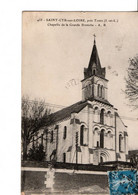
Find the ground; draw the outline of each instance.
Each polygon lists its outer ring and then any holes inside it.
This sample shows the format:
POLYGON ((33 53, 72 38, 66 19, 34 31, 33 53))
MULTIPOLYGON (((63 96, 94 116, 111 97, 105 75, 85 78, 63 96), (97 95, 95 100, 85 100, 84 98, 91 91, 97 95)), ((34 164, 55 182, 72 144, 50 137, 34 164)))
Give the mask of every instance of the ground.
POLYGON ((22 192, 25 192, 25 195, 39 194, 43 195, 48 194, 75 194, 109 194, 108 181, 108 179, 106 175, 103 175, 77 174, 60 173, 56 173, 54 181, 55 181, 54 187, 53 191, 46 189, 46 185, 44 184, 45 178, 45 172, 26 171, 22 171, 22 184, 21 189, 22 187, 22 192))

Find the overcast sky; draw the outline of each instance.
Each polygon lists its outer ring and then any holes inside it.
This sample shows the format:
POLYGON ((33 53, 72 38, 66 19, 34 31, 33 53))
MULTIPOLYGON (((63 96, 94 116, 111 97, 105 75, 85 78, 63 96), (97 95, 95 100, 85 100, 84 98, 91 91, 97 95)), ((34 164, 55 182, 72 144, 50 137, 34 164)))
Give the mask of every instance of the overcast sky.
POLYGON ((122 90, 125 89, 124 77, 126 76, 126 71, 128 67, 128 59, 138 54, 138 30, 137 26, 138 22, 138 13, 135 12, 131 13, 128 12, 116 13, 85 13, 87 12, 79 13, 71 12, 66 13, 62 12, 55 13, 37 12, 24 12, 23 17, 23 39, 22 43, 23 47, 22 68, 22 95, 29 95, 31 99, 36 98, 42 98, 49 103, 67 106, 81 100, 81 81, 83 78, 83 73, 84 67, 88 67, 90 57, 93 45, 93 34, 96 34, 96 43, 102 67, 106 67, 106 77, 109 81, 108 86, 108 101, 118 109, 118 111, 124 122, 128 126, 129 142, 129 149, 138 149, 137 137, 138 137, 138 117, 138 111, 131 111, 132 109, 127 105, 128 103, 122 90), (63 22, 64 19, 69 20, 76 19, 76 22, 63 22), (77 84, 71 84, 70 80, 74 79, 77 84), (84 20, 81 22, 77 22, 78 19, 84 20), (47 21, 50 19, 54 19, 56 21, 47 21), (67 24, 69 26, 61 26, 62 23, 66 25, 67 24), (130 120, 125 120, 127 116, 130 120), (105 22, 111 20, 113 22, 105 22), (83 22, 85 26, 81 26, 83 22), (71 26, 76 24, 79 26, 71 26), (97 20, 101 20, 98 23, 97 20))

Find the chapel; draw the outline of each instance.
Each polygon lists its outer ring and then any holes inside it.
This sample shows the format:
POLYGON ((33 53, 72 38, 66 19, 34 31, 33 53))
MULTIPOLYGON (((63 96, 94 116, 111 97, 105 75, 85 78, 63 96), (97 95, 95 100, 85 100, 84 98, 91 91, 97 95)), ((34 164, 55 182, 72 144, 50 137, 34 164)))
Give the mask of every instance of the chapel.
POLYGON ((120 117, 116 108, 109 102, 108 97, 108 82, 109 82, 106 77, 106 68, 101 66, 101 64, 97 49, 95 37, 94 35, 94 41, 92 51, 90 57, 89 63, 87 68, 84 68, 84 77, 81 82, 82 84, 82 97, 81 101, 77 102, 70 106, 51 114, 46 122, 46 140, 45 144, 46 160, 49 161, 53 159, 57 162, 70 163, 87 164, 91 164, 98 165, 99 163, 117 161, 126 161, 128 153, 128 139, 127 128, 120 117))

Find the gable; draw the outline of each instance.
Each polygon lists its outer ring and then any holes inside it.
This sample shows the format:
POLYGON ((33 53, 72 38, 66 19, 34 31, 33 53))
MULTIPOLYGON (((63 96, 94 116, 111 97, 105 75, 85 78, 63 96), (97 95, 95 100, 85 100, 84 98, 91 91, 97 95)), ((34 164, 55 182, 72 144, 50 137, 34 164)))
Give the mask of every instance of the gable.
POLYGON ((80 101, 68 107, 64 108, 63 109, 51 114, 52 115, 49 115, 47 119, 45 124, 46 126, 50 126, 50 125, 63 120, 72 116, 70 115, 73 113, 78 113, 84 108, 88 105, 91 105, 86 101, 80 101))

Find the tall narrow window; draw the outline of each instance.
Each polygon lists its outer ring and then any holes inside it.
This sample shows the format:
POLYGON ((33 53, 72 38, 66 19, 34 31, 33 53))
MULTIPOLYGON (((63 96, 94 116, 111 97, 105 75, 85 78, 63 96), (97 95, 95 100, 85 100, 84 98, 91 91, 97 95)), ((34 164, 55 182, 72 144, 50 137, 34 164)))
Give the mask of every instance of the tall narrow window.
POLYGON ((103 86, 102 93, 102 97, 105 98, 105 88, 103 86))
POLYGON ((103 124, 104 124, 104 109, 102 109, 100 113, 100 123, 103 124))
POLYGON ((103 158, 104 157, 100 156, 100 163, 103 163, 103 158))
POLYGON ((94 68, 93 73, 94 76, 96 74, 96 70, 94 68))
POLYGON ((101 97, 104 98, 104 88, 105 87, 101 86, 101 97))
POLYGON ((123 138, 121 134, 119 136, 119 151, 122 151, 122 140, 123 138))
POLYGON ((109 110, 107 113, 107 123, 110 127, 112 125, 111 114, 111 112, 109 110))
POLYGON ((102 97, 102 87, 104 87, 100 85, 99 90, 99 97, 102 97))
POLYGON ((100 97, 100 84, 98 84, 97 93, 98 97, 100 97))
POLYGON ((63 135, 63 139, 66 139, 67 135, 67 127, 65 125, 63 135))
POLYGON ((102 128, 100 135, 100 147, 103 148, 104 148, 104 130, 102 128))
POLYGON ((83 145, 84 143, 84 125, 82 125, 80 129, 80 145, 83 145))
POLYGON ((63 153, 63 162, 66 163, 66 153, 63 153))
POLYGON ((50 142, 53 142, 53 131, 51 131, 51 138, 50 142))
POLYGON ((113 145, 112 141, 113 142, 112 138, 111 131, 109 131, 108 130, 107 135, 108 140, 106 144, 106 148, 111 149, 112 149, 112 143, 113 145))

